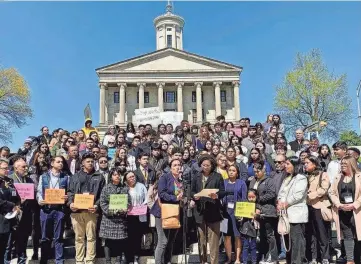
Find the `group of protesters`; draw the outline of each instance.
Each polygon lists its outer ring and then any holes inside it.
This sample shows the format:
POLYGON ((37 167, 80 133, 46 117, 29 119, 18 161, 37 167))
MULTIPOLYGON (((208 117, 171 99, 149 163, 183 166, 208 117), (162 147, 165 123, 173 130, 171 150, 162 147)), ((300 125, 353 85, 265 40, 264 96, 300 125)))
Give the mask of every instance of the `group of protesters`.
POLYGON ((46 263, 54 257, 56 264, 64 264, 64 238, 74 235, 76 263, 93 264, 99 252, 103 252, 107 264, 115 257, 115 263, 137 263, 147 241, 151 242, 156 264, 170 264, 175 245, 182 244, 186 238, 186 248, 193 244, 198 244, 200 263, 218 264, 220 251, 224 251, 227 259, 225 263, 276 263, 282 259, 291 264, 316 263, 329 264, 336 253, 332 239, 332 225, 336 231, 341 254, 337 258, 338 263, 360 263, 361 217, 361 176, 359 160, 360 152, 358 148, 352 147, 341 141, 334 143, 331 148, 326 144, 321 144, 317 137, 306 138, 302 128, 295 131, 295 138, 290 142, 286 139, 284 126, 278 114, 268 116, 264 123, 258 122, 251 125, 250 118, 243 118, 236 124, 226 121, 224 116, 219 116, 214 124, 191 125, 185 120, 175 127, 171 124, 159 124, 157 128, 149 124, 140 124, 136 130, 132 123, 128 123, 125 129, 111 124, 102 141, 90 118, 86 120, 84 128, 71 132, 60 128, 50 132, 47 126, 42 127, 40 136, 27 138, 17 153, 11 153, 9 147, 3 146, 0 150, 0 263, 9 263, 16 257, 18 263, 27 263, 26 247, 31 236, 34 251, 32 259, 38 261, 40 252, 40 264, 46 263), (255 210, 251 218, 236 216, 237 202, 255 203, 255 210), (127 209, 110 209, 110 197, 115 194, 127 194, 127 209), (50 204, 45 194, 48 189, 64 189, 60 203, 50 204), (79 209, 76 200, 79 194, 94 196, 93 205, 87 209, 79 209), (25 183, 34 185, 34 199, 23 197, 17 186, 25 183), (165 212, 170 204, 177 208, 175 212, 165 212), (131 213, 134 208, 146 208, 143 212, 131 213), (201 196, 202 190, 212 190, 201 196), (180 225, 169 226, 178 221, 180 225))

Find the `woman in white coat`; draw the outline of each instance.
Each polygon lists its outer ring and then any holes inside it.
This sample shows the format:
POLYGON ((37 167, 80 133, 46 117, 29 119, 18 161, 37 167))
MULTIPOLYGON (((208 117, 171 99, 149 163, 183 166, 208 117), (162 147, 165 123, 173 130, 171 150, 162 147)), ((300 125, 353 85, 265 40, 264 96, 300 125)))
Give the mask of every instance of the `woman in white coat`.
POLYGON ((290 225, 290 233, 286 239, 286 247, 291 246, 291 248, 286 257, 288 264, 298 264, 307 263, 306 254, 306 249, 305 228, 308 221, 307 192, 308 184, 307 177, 304 175, 299 173, 301 166, 298 157, 291 157, 286 160, 285 168, 288 175, 284 180, 282 184, 278 196, 277 211, 286 210, 290 225))

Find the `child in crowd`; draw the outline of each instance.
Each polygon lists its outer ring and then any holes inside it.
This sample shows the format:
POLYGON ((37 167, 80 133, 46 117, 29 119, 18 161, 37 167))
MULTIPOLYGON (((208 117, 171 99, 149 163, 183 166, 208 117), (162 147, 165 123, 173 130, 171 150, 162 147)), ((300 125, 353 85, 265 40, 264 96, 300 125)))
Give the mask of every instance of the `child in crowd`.
MULTIPOLYGON (((241 234, 242 238, 242 263, 247 264, 250 259, 252 264, 257 264, 257 230, 259 229, 259 225, 258 221, 253 218, 239 218, 239 230, 241 234)), ((255 203, 257 199, 257 190, 253 189, 248 190, 247 198, 248 202, 255 203)))

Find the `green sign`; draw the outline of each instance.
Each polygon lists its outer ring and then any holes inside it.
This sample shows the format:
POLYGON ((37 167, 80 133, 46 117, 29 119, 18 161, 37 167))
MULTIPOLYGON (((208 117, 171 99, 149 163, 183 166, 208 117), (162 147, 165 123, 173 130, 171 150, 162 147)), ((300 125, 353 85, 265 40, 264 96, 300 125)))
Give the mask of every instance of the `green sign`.
POLYGON ((111 194, 110 197, 109 206, 109 210, 125 210, 125 212, 128 208, 128 194, 111 194))

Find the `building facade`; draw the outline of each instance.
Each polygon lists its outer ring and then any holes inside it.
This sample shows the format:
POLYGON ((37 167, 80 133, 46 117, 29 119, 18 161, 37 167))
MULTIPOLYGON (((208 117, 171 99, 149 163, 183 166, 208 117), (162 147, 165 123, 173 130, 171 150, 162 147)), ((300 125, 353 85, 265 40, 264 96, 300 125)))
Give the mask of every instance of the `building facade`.
POLYGON ((100 109, 99 127, 102 131, 110 124, 116 124, 122 127, 128 122, 132 122, 135 109, 159 106, 162 111, 172 111, 183 112, 184 118, 193 124, 200 124, 206 121, 213 122, 217 116, 224 115, 227 121, 238 121, 240 117, 240 99, 239 92, 241 67, 187 52, 183 50, 183 37, 184 19, 172 13, 172 7, 169 3, 165 14, 155 18, 154 23, 156 34, 156 51, 136 57, 99 68, 95 71, 99 77, 100 97, 100 109))

